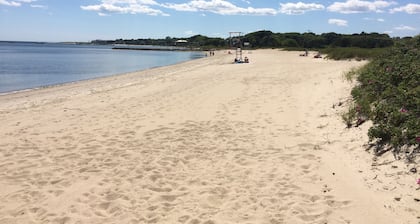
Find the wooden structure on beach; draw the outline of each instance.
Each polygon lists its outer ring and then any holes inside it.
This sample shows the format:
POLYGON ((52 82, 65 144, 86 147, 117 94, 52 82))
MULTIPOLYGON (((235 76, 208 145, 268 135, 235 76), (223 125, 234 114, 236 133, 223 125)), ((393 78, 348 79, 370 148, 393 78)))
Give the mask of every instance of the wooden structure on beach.
POLYGON ((242 42, 241 40, 242 32, 229 32, 229 41, 230 47, 235 49, 235 62, 242 62, 242 42))

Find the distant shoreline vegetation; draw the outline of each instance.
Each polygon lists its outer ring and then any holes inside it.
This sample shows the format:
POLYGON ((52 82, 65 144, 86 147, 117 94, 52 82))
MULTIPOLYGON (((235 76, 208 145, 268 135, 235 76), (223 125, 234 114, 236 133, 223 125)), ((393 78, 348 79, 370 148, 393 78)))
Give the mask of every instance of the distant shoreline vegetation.
MULTIPOLYGON (((224 49, 234 47, 240 47, 248 49, 275 48, 290 50, 304 50, 304 49, 321 51, 324 54, 328 54, 329 58, 338 60, 352 58, 361 59, 368 59, 373 58, 381 54, 387 49, 393 46, 400 41, 413 38, 412 37, 396 38, 391 38, 388 34, 372 33, 339 34, 333 32, 320 34, 316 34, 311 32, 301 33, 292 32, 286 33, 275 33, 265 30, 245 34, 241 37, 229 38, 221 38, 209 37, 201 35, 195 35, 188 38, 182 38, 168 37, 160 39, 127 39, 105 40, 93 40, 89 44, 100 45, 116 45, 115 49, 120 49, 119 45, 123 45, 130 46, 130 48, 125 47, 122 49, 131 49, 138 50, 136 46, 149 46, 172 47, 168 49, 182 50, 186 49, 191 50, 201 50, 224 49)), ((141 50, 151 50, 148 48, 140 47, 141 50)), ((166 50, 164 47, 159 50, 166 50)))
MULTIPOLYGON (((263 30, 246 34, 240 37, 228 38, 209 37, 201 35, 196 35, 186 38, 167 37, 159 39, 145 38, 147 39, 127 39, 105 40, 95 40, 88 42, 61 42, 61 44, 90 45, 111 45, 114 49, 133 50, 143 50, 182 51, 186 50, 193 51, 204 51, 218 49, 224 49, 240 47, 247 49, 276 48, 287 50, 296 50, 300 51, 307 50, 315 50, 327 55, 331 59, 339 60, 346 59, 356 59, 361 60, 368 59, 372 59, 382 54, 400 42, 412 39, 414 37, 406 37, 402 38, 398 37, 392 38, 387 34, 373 33, 338 34, 333 32, 317 34, 311 32, 301 33, 294 32, 282 33, 274 33, 267 30, 263 30)), ((32 42, 28 41, 27 43, 36 43, 43 44, 48 42, 32 42)), ((1 42, 14 42, 12 41, 0 41, 1 42)))
MULTIPOLYGON (((319 35, 311 32, 303 33, 272 33, 274 32, 264 30, 251 33, 241 36, 240 40, 242 47, 245 42, 248 48, 315 48, 338 47, 380 48, 394 46, 394 41, 400 38, 391 38, 388 34, 370 33, 350 34, 324 33, 319 35)), ((212 48, 225 48, 234 46, 240 44, 240 43, 236 41, 239 38, 235 37, 233 42, 231 38, 217 38, 200 35, 195 35, 188 38, 181 38, 167 37, 163 39, 127 39, 105 40, 95 40, 91 41, 92 44, 103 45, 144 45, 167 46, 180 46, 189 47, 212 48)))

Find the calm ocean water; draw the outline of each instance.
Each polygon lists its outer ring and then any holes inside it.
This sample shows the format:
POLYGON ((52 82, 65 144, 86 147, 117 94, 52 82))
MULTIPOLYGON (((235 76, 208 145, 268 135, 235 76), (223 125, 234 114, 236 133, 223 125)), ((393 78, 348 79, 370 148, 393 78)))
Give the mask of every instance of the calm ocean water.
POLYGON ((112 50, 110 46, 73 45, 61 44, 51 44, 12 42, 0 42, 0 93, 8 92, 64 83, 107 76, 117 74, 147 69, 155 67, 168 65, 203 57, 203 54, 196 52, 152 51, 120 50, 112 50))

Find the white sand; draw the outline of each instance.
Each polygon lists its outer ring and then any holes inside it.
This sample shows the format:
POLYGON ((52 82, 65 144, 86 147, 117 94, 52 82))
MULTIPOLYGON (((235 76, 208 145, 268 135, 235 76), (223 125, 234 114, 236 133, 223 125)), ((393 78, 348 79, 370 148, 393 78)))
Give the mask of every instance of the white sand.
POLYGON ((420 176, 407 172, 411 166, 386 156, 375 162, 364 149, 368 124, 356 129, 346 129, 339 116, 345 106, 332 106, 349 99, 351 84, 342 80, 344 72, 365 62, 324 60, 298 56, 298 52, 285 52, 273 50, 246 52, 251 64, 232 64, 233 56, 223 52, 216 52, 216 56, 146 71, 9 95, 0 96, 0 205, 0 223, 187 223, 191 224, 270 223, 419 223, 420 203, 413 200, 420 197, 415 180, 420 176))

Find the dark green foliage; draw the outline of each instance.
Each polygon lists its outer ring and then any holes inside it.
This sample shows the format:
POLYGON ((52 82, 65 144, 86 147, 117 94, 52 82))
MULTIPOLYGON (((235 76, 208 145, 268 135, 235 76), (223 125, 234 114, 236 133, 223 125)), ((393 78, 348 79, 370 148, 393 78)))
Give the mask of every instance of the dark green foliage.
MULTIPOLYGON (((311 32, 301 33, 292 32, 288 33, 275 33, 265 30, 247 34, 241 37, 239 42, 233 43, 233 39, 213 38, 201 35, 197 35, 187 38, 175 38, 167 37, 163 39, 128 39, 106 40, 95 40, 90 43, 95 44, 116 44, 141 45, 174 46, 178 40, 188 40, 183 46, 202 50, 235 47, 242 47, 245 42, 250 43, 246 47, 257 48, 295 48, 300 50, 307 49, 315 49, 351 47, 352 49, 345 57, 342 52, 338 59, 353 57, 356 51, 356 57, 364 58, 368 51, 357 50, 360 49, 369 49, 389 47, 394 44, 394 40, 386 34, 370 33, 371 34, 364 33, 348 35, 332 33, 327 33, 319 35, 311 32)), ((335 50, 326 50, 329 52, 335 52, 335 50)))
POLYGON ((415 152, 419 152, 420 136, 420 36, 400 41, 397 46, 390 49, 385 53, 371 62, 360 71, 357 79, 358 84, 352 91, 355 106, 350 107, 348 113, 342 116, 346 123, 351 125, 359 119, 367 118, 373 121, 373 125, 370 129, 368 133, 370 141, 374 141, 380 149, 389 145, 394 153, 400 153, 403 146, 413 149, 411 156, 415 152))
POLYGON ((196 35, 186 39, 188 42, 188 46, 192 47, 196 47, 204 49, 208 49, 226 47, 227 45, 227 41, 221 38, 212 38, 200 35, 196 35))
POLYGON ((266 48, 279 47, 280 45, 278 39, 275 34, 270 31, 264 31, 266 30, 262 31, 258 31, 251 34, 253 35, 245 35, 243 38, 243 42, 249 42, 252 47, 256 48, 266 48))
POLYGON ((381 48, 393 46, 394 42, 387 34, 369 33, 352 34, 350 35, 331 33, 326 33, 319 35, 309 32, 301 34, 302 33, 274 33, 270 31, 258 31, 244 35, 244 41, 250 42, 253 47, 258 48, 287 47, 315 48, 334 47, 341 47, 364 48, 368 49, 377 48, 381 48))
POLYGON ((294 48, 296 49, 297 48, 301 49, 301 47, 299 47, 299 45, 295 39, 286 39, 282 41, 281 44, 283 47, 294 48))
POLYGON ((188 40, 187 44, 183 44, 182 46, 196 48, 205 49, 220 48, 224 48, 228 47, 228 41, 222 38, 212 38, 200 35, 196 35, 189 38, 175 38, 167 37, 164 39, 128 39, 106 40, 95 40, 90 43, 100 45, 111 44, 116 44, 139 45, 145 45, 166 46, 175 46, 177 40, 188 40))

